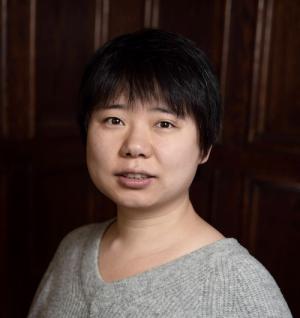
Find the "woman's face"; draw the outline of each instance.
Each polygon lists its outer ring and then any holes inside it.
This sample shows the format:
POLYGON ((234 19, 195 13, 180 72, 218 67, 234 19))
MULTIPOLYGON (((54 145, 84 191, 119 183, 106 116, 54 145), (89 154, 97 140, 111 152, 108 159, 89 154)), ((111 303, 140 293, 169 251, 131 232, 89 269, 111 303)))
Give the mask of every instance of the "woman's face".
POLYGON ((106 108, 95 111, 92 115, 89 123, 87 141, 87 163, 90 176, 97 188, 119 206, 132 209, 160 209, 172 205, 188 198, 189 187, 194 177, 199 163, 203 163, 208 158, 201 159, 199 147, 199 139, 196 125, 192 117, 179 118, 165 106, 154 101, 145 103, 136 102, 133 107, 127 105, 127 99, 121 96, 115 100, 106 108))

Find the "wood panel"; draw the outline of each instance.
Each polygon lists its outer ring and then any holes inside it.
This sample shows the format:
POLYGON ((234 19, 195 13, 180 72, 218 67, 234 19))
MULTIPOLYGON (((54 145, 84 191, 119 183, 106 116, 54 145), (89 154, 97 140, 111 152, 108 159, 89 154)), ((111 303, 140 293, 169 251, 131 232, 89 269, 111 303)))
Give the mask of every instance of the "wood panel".
POLYGON ((145 4, 143 1, 135 0, 130 0, 121 2, 116 0, 110 0, 110 5, 109 34, 109 38, 112 38, 123 33, 127 32, 131 32, 140 29, 144 27, 145 4))
POLYGON ((211 221, 211 217, 213 205, 212 203, 214 199, 214 184, 213 175, 210 169, 207 169, 206 164, 199 167, 195 178, 191 186, 190 193, 190 197, 194 208, 200 216, 206 219, 207 221, 211 221))
POLYGON ((238 168, 236 170, 232 169, 213 169, 213 180, 214 182, 213 187, 214 191, 213 204, 211 219, 212 224, 228 237, 241 238, 241 221, 242 223, 241 215, 243 188, 241 173, 238 168))
POLYGON ((0 93, 1 91, 0 98, 0 138, 2 139, 6 133, 7 129, 7 118, 6 114, 7 102, 7 96, 6 91, 7 87, 6 78, 7 74, 6 67, 6 59, 7 61, 6 52, 7 24, 7 2, 2 0, 0 3, 0 27, 1 25, 0 32, 0 93))
POLYGON ((217 70, 220 74, 222 55, 222 48, 224 32, 225 12, 225 1, 221 1, 217 0, 213 1, 206 1, 188 0, 184 2, 184 9, 182 1, 171 1, 167 0, 160 3, 159 22, 159 27, 175 32, 180 33, 192 39, 208 54, 217 70), (171 9, 172 14, 169 13, 171 9))
POLYGON ((247 139, 247 132, 250 103, 252 79, 252 71, 255 42, 255 33, 257 20, 258 6, 258 0, 253 1, 232 1, 231 8, 229 33, 228 36, 228 56, 226 70, 227 68, 226 76, 223 80, 224 84, 223 98, 225 111, 224 116, 224 126, 222 138, 223 142, 229 147, 242 147, 245 143, 247 139))
POLYGON ((75 120, 75 113, 78 106, 78 89, 84 65, 91 55, 94 49, 94 38, 95 6, 89 1, 57 1, 38 1, 36 12, 36 75, 37 85, 36 89, 37 111, 37 134, 52 137, 78 135, 75 120))
POLYGON ((51 166, 41 171, 35 171, 34 178, 34 195, 36 196, 31 217, 31 248, 34 252, 30 261, 33 275, 39 276, 47 265, 52 257, 60 241, 66 233, 82 224, 89 223, 89 211, 86 210, 87 204, 88 178, 81 167, 77 167, 69 168, 65 166, 60 167, 56 166, 55 169, 51 166))
POLYGON ((34 89, 34 58, 35 14, 35 0, 26 0, 21 2, 12 0, 13 1, 1 1, 1 12, 2 29, 1 34, 1 89, 1 95, 2 134, 8 138, 22 140, 33 137, 34 132, 34 116, 35 112, 34 89), (22 85, 16 85, 17 82, 22 83, 22 85))
MULTIPOLYGON (((3 171, 0 166, 0 257, 1 261, 0 268, 0 274, 2 278, 2 284, 7 287, 8 283, 7 274, 8 269, 7 262, 3 261, 6 259, 7 251, 7 214, 7 184, 8 180, 7 176, 7 172, 3 171)), ((6 303, 9 301, 9 297, 5 292, 0 289, 0 296, 3 302, 6 303)), ((7 315, 7 309, 5 305, 2 313, 3 317, 7 315)))
POLYGON ((19 161, 15 160, 6 167, 8 174, 8 181, 6 185, 7 198, 6 235, 7 244, 6 257, 6 265, 9 272, 8 278, 4 287, 8 300, 5 306, 10 317, 20 317, 27 311, 31 296, 30 291, 32 287, 29 277, 29 265, 30 251, 28 247, 28 231, 30 226, 28 217, 31 211, 32 196, 31 191, 31 165, 26 161, 19 161), (18 306, 15 305, 15 299, 18 299, 18 306))
POLYGON ((297 294, 298 286, 295 280, 298 275, 300 265, 300 261, 295 243, 300 241, 300 183, 292 182, 289 180, 284 181, 280 178, 274 179, 260 177, 246 178, 247 189, 245 196, 246 204, 243 235, 247 236, 246 241, 248 241, 251 252, 254 253, 273 274, 287 299, 293 312, 299 312, 299 304, 297 294))
POLYGON ((295 1, 263 1, 260 8, 259 17, 256 34, 256 41, 252 98, 252 106, 251 127, 249 134, 249 142, 261 143, 267 146, 279 147, 285 150, 300 151, 300 121, 299 116, 295 116, 299 108, 300 95, 298 82, 300 66, 299 58, 300 44, 299 34, 300 30, 300 23, 299 19, 300 11, 300 3, 295 1))

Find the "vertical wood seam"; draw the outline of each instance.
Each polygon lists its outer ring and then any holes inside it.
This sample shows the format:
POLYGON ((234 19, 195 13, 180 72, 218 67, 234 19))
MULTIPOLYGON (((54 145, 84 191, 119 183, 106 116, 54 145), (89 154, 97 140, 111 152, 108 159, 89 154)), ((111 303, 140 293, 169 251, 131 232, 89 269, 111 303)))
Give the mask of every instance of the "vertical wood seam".
POLYGON ((101 0, 96 0, 95 3, 95 14, 94 31, 94 49, 96 50, 100 45, 100 39, 101 21, 101 0))
POLYGON ((110 0, 96 0, 95 5, 95 13, 94 34, 94 47, 95 51, 97 49, 108 40, 109 34, 109 22, 110 4, 110 0))
POLYGON ((224 28, 223 39, 221 63, 221 72, 220 79, 221 95, 224 103, 225 100, 226 92, 226 90, 227 70, 228 66, 228 58, 230 43, 229 44, 230 38, 231 14, 232 6, 232 0, 227 0, 225 5, 225 9, 224 28))
POLYGON ((260 194, 259 189, 257 184, 253 184, 253 180, 252 179, 251 192, 251 214, 249 215, 250 219, 249 226, 250 231, 249 234, 249 247, 254 254, 256 251, 256 242, 258 235, 257 231, 258 221, 258 211, 259 207, 258 206, 260 198, 260 194))
POLYGON ((255 184, 255 180, 249 176, 244 177, 244 186, 242 202, 243 202, 242 215, 242 225, 241 240, 244 245, 252 252, 250 253, 255 253, 256 242, 257 232, 258 208, 259 193, 257 189, 257 185, 255 184))
POLYGON ((7 116, 7 106, 8 108, 7 99, 7 0, 2 0, 1 3, 1 47, 2 51, 1 58, 1 103, 2 107, 1 112, 2 117, 1 128, 3 137, 6 137, 8 133, 7 116))
POLYGON ((30 5, 30 10, 29 33, 29 42, 30 40, 29 47, 29 112, 28 116, 29 124, 29 130, 28 132, 29 138, 33 138, 35 134, 35 124, 36 102, 35 94, 36 92, 35 68, 36 56, 36 4, 36 0, 31 0, 30 5))
POLYGON ((219 184, 221 172, 220 169, 216 169, 212 174, 212 183, 210 211, 209 222, 215 223, 217 219, 218 211, 217 213, 217 208, 219 201, 219 192, 217 188, 218 184, 219 184))
POLYGON ((272 23, 273 17, 273 0, 259 0, 258 6, 257 17, 254 54, 252 83, 250 109, 248 139, 249 143, 253 142, 255 138, 263 133, 265 126, 266 103, 267 91, 266 93, 269 67, 272 23))
POLYGON ((151 27, 156 28, 158 28, 159 24, 159 18, 160 0, 153 0, 152 11, 151 27))
POLYGON ((257 116, 256 112, 257 108, 257 96, 259 88, 259 74, 261 59, 261 50, 263 27, 263 15, 265 4, 265 0, 259 0, 257 9, 257 13, 256 32, 255 37, 254 56, 252 70, 253 68, 252 75, 252 86, 251 91, 250 110, 250 114, 249 118, 250 122, 248 126, 249 126, 248 137, 248 142, 252 142, 256 133, 256 129, 255 125, 257 116))
POLYGON ((259 100, 259 112, 258 125, 257 129, 259 134, 263 133, 265 125, 266 103, 267 91, 267 83, 269 67, 269 59, 271 40, 272 19, 273 17, 273 0, 268 0, 266 11, 266 20, 264 34, 264 42, 262 55, 261 72, 261 80, 259 100))
POLYGON ((106 42, 108 40, 109 26, 109 20, 110 4, 110 0, 103 0, 102 20, 102 44, 106 42))
POLYGON ((144 27, 146 28, 150 27, 151 23, 151 14, 152 8, 151 10, 152 4, 152 0, 145 0, 144 9, 144 27))
POLYGON ((246 246, 249 246, 249 222, 250 216, 249 218, 250 208, 250 183, 249 179, 245 176, 243 176, 242 185, 243 183, 242 197, 241 199, 242 203, 241 214, 240 235, 241 242, 246 246))
POLYGON ((160 0, 145 0, 144 8, 144 27, 147 28, 155 28, 159 27, 159 20, 160 4, 160 0))

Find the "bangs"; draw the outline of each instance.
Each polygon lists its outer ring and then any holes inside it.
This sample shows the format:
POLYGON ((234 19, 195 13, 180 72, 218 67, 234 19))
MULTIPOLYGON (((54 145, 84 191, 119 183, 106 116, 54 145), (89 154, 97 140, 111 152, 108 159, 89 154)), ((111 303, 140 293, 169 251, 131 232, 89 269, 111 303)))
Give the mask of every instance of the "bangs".
POLYGON ((187 100, 186 96, 182 96, 184 89, 173 77, 169 75, 164 71, 160 71, 154 72, 153 67, 147 68, 147 65, 141 65, 139 69, 137 64, 131 64, 127 63, 123 70, 119 68, 117 72, 112 72, 106 80, 101 81, 93 99, 91 111, 105 107, 112 103, 121 96, 126 98, 128 106, 135 107, 142 105, 148 102, 155 102, 162 104, 179 117, 184 117, 193 114, 192 110, 187 105, 191 106, 191 102, 187 104, 187 100))

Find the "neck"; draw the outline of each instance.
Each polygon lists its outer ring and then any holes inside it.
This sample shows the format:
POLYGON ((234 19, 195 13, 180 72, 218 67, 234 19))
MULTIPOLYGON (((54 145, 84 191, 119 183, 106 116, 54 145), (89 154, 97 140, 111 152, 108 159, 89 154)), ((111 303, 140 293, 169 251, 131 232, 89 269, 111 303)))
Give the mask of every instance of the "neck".
POLYGON ((122 246, 133 249, 142 249, 149 248, 149 250, 154 250, 167 248, 185 239, 195 227, 199 225, 202 221, 193 208, 189 198, 187 198, 179 203, 173 204, 167 208, 144 212, 145 210, 140 211, 121 208, 118 209, 118 216, 117 221, 112 227, 108 236, 110 237, 109 241, 113 244, 122 244, 122 246))

